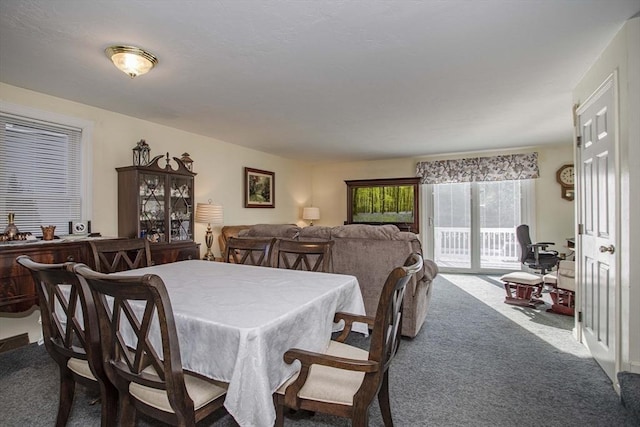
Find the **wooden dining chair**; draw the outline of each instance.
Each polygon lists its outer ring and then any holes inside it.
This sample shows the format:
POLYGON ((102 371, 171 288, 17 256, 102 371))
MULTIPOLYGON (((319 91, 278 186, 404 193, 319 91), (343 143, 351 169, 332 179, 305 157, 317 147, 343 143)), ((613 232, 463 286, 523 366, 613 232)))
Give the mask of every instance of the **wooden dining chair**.
POLYGON ((335 241, 304 241, 280 239, 276 242, 273 252, 273 266, 276 268, 284 268, 288 269, 310 271, 331 272, 331 250, 335 241))
POLYGON ((345 327, 335 341, 331 340, 326 353, 316 353, 300 349, 289 349, 284 356, 284 361, 290 364, 297 360, 301 362, 301 370, 278 389, 274 395, 276 407, 276 426, 284 426, 284 407, 326 413, 350 418, 354 427, 368 427, 368 410, 373 398, 377 395, 385 427, 393 427, 389 398, 388 383, 389 379, 388 370, 400 343, 402 305, 406 286, 412 276, 422 268, 423 260, 419 254, 414 253, 409 256, 403 266, 394 268, 388 276, 381 293, 375 317, 356 315, 345 313, 336 313, 334 322, 345 321, 345 327), (354 347, 344 343, 351 330, 353 322, 360 322, 368 324, 372 328, 369 351, 354 347))
POLYGON ((275 238, 238 238, 230 237, 227 243, 224 259, 225 262, 232 263, 259 266, 271 266, 271 259, 270 261, 271 252, 276 240, 275 238))
POLYGON ((169 424, 183 426, 193 426, 222 406, 226 395, 226 384, 197 376, 183 370, 177 333, 170 300, 163 281, 159 276, 151 274, 140 276, 127 276, 95 272, 82 263, 73 267, 81 282, 86 283, 91 291, 96 308, 102 342, 102 359, 109 378, 116 386, 119 392, 120 426, 134 426, 137 411, 169 424))
POLYGON ((98 324, 95 310, 88 288, 78 281, 77 275, 67 269, 74 263, 58 264, 44 264, 36 262, 26 255, 21 255, 15 261, 29 270, 35 282, 41 318, 44 343, 46 350, 59 366, 60 382, 59 401, 56 426, 61 427, 66 425, 73 403, 76 382, 100 392, 101 406, 101 426, 108 427, 115 425, 117 410, 117 390, 109 381, 102 365, 98 324))
POLYGON ((111 273, 144 267, 152 265, 150 245, 148 239, 106 239, 104 240, 93 240, 89 241, 93 256, 95 270, 99 272, 111 273))

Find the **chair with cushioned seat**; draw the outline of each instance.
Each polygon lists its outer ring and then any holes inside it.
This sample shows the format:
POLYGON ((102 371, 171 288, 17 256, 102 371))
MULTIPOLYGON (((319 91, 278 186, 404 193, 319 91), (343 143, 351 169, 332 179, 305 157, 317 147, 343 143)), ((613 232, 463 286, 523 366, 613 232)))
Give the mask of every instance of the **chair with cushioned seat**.
POLYGON ((542 242, 532 243, 528 225, 523 224, 516 227, 516 235, 520 248, 520 262, 531 269, 539 271, 542 276, 548 271, 554 269, 559 260, 558 251, 547 250, 548 246, 555 244, 552 242, 542 242))
POLYGON ((94 240, 88 241, 93 255, 95 271, 107 273, 111 273, 145 267, 152 265, 151 252, 148 239, 109 239, 107 240, 94 240))
POLYGON ((237 238, 231 237, 227 242, 226 250, 224 256, 224 262, 258 266, 271 266, 271 251, 276 241, 276 238, 237 238))
POLYGON ((66 425, 73 403, 76 382, 93 389, 99 390, 101 403, 101 427, 114 426, 117 413, 117 391, 109 381, 102 364, 98 324, 96 314, 88 288, 78 281, 77 275, 67 269, 74 263, 58 264, 44 264, 35 262, 25 254, 15 260, 30 271, 35 283, 40 311, 44 344, 47 351, 58 365, 60 373, 60 392, 56 426, 61 427, 66 425))
POLYGON ((373 398, 377 395, 385 426, 389 427, 393 425, 389 399, 389 378, 388 369, 399 347, 402 318, 401 313, 405 289, 412 276, 422 269, 423 261, 419 254, 413 253, 407 259, 404 266, 394 268, 388 276, 381 293, 375 317, 354 315, 346 313, 336 313, 334 322, 345 321, 344 329, 337 339, 330 342, 326 353, 316 353, 298 349, 289 349, 284 356, 284 361, 290 364, 297 360, 301 362, 301 369, 299 373, 284 383, 274 394, 274 400, 276 404, 276 426, 284 426, 284 407, 300 410, 316 411, 351 418, 353 426, 364 427, 368 425, 368 410, 373 398), (368 324, 372 328, 369 351, 363 350, 343 343, 351 330, 353 322, 360 322, 368 324))
POLYGON ((93 271, 85 265, 79 264, 73 267, 81 282, 85 281, 91 291, 96 308, 102 342, 102 357, 106 372, 119 391, 120 425, 134 425, 137 410, 171 425, 192 426, 222 407, 226 393, 226 384, 200 377, 183 371, 178 338, 171 305, 164 283, 159 276, 151 274, 140 276, 107 275, 93 271))
POLYGON ((273 257, 273 266, 276 268, 283 268, 297 270, 310 271, 331 272, 331 251, 334 241, 304 241, 280 239, 276 242, 273 257))
POLYGON ((535 307, 540 304, 545 304, 542 300, 535 298, 541 295, 543 284, 543 280, 540 276, 525 272, 517 271, 502 275, 499 279, 503 282, 506 293, 505 303, 515 305, 530 307, 535 307))

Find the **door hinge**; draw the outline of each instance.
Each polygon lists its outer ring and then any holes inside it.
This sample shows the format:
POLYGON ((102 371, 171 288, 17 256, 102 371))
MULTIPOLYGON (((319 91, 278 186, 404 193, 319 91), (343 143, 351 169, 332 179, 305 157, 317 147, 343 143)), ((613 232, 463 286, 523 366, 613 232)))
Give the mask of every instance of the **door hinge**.
POLYGON ((576 136, 576 145, 579 149, 582 145, 582 137, 580 136, 576 136))
POLYGON ((578 322, 581 323, 582 321, 582 312, 580 311, 578 311, 578 322))
POLYGON ((582 224, 578 224, 578 235, 582 235, 584 232, 584 225, 582 224))

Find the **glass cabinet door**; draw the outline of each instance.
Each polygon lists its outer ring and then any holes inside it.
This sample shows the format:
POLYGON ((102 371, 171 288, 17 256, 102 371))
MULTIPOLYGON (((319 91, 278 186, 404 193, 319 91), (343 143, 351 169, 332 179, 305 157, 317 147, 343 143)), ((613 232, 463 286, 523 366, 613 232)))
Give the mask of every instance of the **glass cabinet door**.
POLYGON ((169 241, 174 241, 193 240, 193 225, 191 220, 193 207, 192 196, 192 185, 193 179, 189 177, 175 176, 169 176, 170 199, 170 236, 169 241))
POLYGON ((146 237, 152 240, 165 241, 165 176, 156 174, 146 173, 141 173, 139 183, 139 196, 140 216, 139 221, 140 237, 146 237))
POLYGON ((175 242, 181 244, 185 242, 194 241, 194 178, 196 174, 189 170, 179 158, 173 157, 177 168, 171 167, 168 154, 165 160, 163 155, 156 156, 148 165, 142 166, 136 165, 117 168, 118 176, 118 233, 119 237, 136 238, 145 238, 151 242, 171 243, 175 242), (161 166, 157 163, 166 160, 166 166, 161 166))

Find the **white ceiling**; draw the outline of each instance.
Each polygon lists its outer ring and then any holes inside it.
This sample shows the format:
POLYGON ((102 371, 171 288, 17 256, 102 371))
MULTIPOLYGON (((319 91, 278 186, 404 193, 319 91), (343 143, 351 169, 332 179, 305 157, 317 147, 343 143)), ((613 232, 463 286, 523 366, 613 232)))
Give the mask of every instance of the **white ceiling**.
POLYGON ((368 160, 571 142, 571 91, 627 19, 640 11, 640 0, 569 0, 399 1, 188 0, 0 0, 0 81, 285 157, 309 160, 368 160), (159 57, 159 65, 148 74, 132 80, 113 66, 102 51, 112 44, 131 44, 147 49, 159 57))

